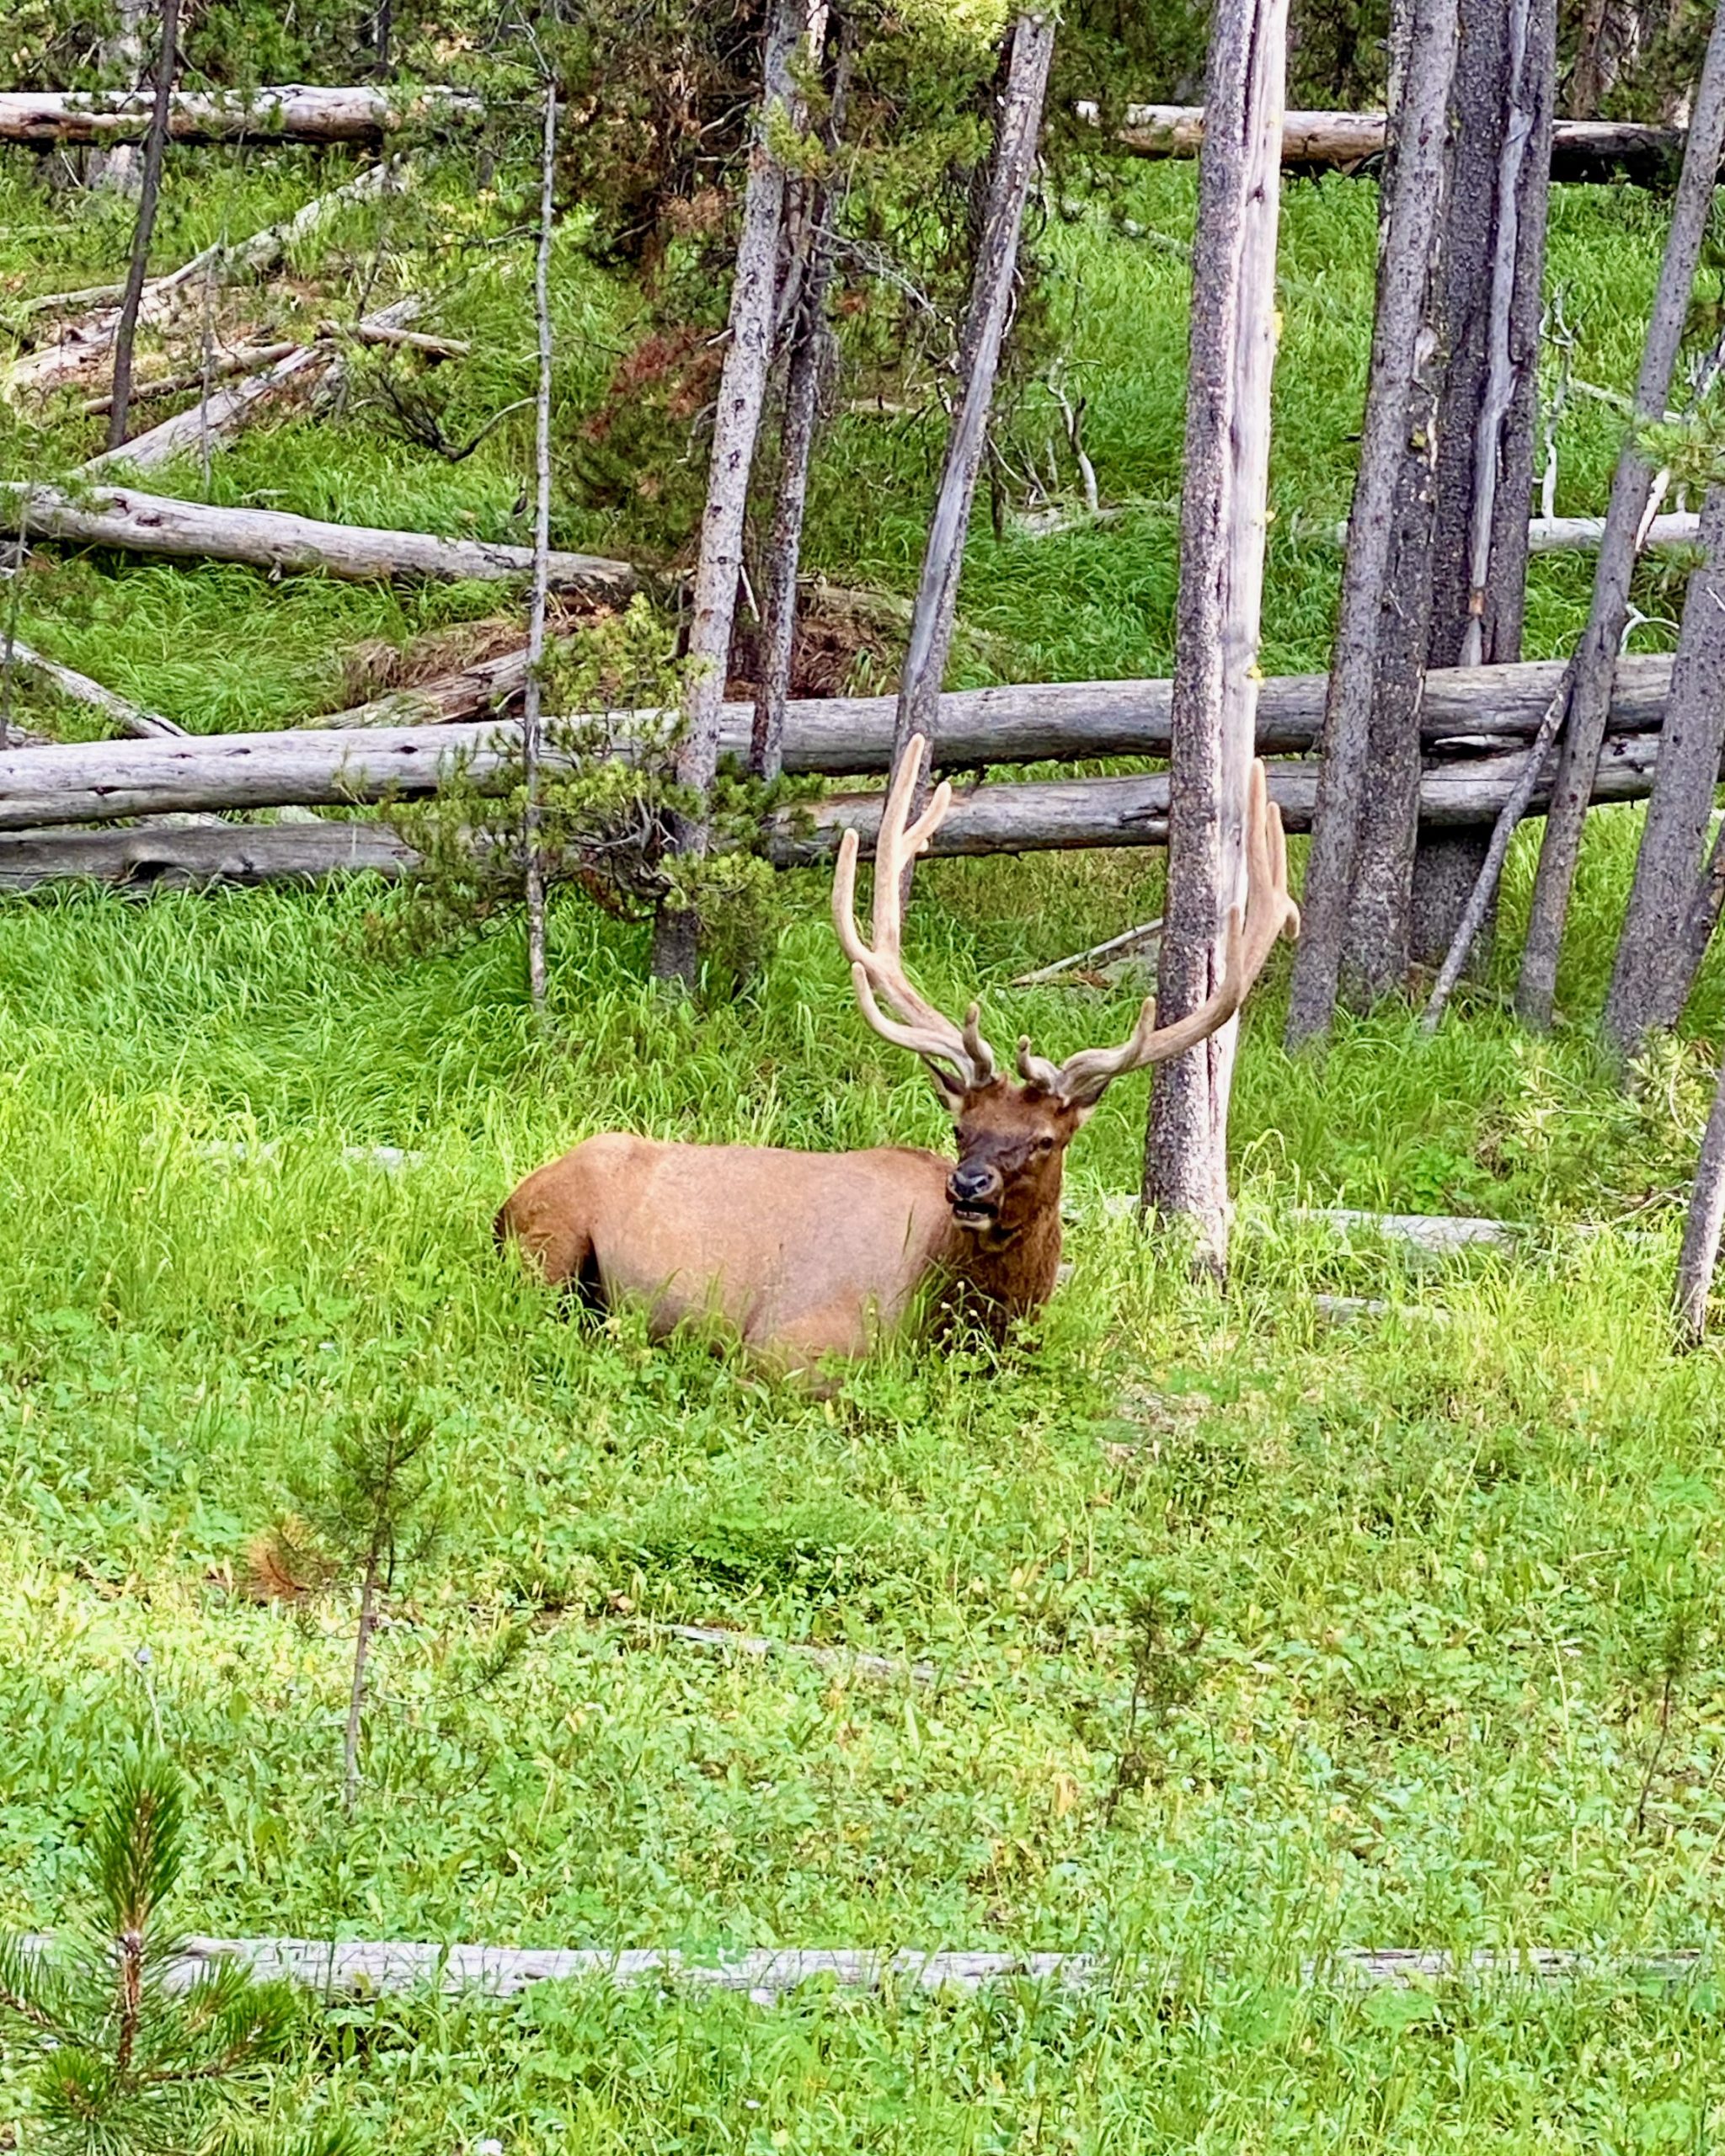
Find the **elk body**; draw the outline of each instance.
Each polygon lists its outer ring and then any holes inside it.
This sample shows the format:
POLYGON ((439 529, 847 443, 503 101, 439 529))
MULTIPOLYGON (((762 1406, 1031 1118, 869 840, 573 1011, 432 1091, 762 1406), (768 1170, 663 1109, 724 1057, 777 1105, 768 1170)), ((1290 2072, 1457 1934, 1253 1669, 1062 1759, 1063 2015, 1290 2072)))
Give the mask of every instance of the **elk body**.
POLYGON ((1149 999, 1130 1037, 1117 1048, 1080 1051, 1057 1066, 1017 1043, 1017 1081, 1000 1073, 973 1005, 961 1027, 928 1004, 905 976, 900 951, 904 872, 932 839, 951 802, 944 782, 914 824, 908 814, 926 744, 917 736, 902 760, 884 806, 875 858, 872 945, 863 942, 854 915, 857 835, 845 833, 833 883, 833 918, 863 1018, 881 1037, 921 1058, 955 1123, 957 1161, 921 1150, 884 1147, 839 1154, 658 1141, 619 1133, 595 1135, 524 1180, 497 1216, 499 1239, 514 1238, 547 1278, 604 1309, 626 1299, 643 1305, 657 1336, 689 1321, 717 1320, 761 1360, 781 1370, 810 1370, 828 1360, 853 1360, 921 1315, 960 1310, 996 1332, 1042 1305, 1054 1291, 1061 1251, 1060 1197, 1065 1150, 1114 1078, 1194 1047, 1236 1014, 1279 935, 1297 933, 1298 912, 1287 894, 1284 841, 1260 763, 1252 771, 1247 831, 1247 901, 1229 915, 1225 968, 1216 990, 1189 1017, 1159 1028, 1149 999))

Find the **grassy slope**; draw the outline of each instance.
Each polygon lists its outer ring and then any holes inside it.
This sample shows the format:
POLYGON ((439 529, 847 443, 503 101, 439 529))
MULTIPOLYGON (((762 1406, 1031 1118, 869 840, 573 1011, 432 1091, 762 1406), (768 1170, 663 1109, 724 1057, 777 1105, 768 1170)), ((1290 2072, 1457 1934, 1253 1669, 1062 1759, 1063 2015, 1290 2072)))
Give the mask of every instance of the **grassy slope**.
MULTIPOLYGON (((1094 1201, 1133 1184, 1142 1086, 1108 1101, 1074 1160, 1076 1273, 1037 1344, 995 1366, 910 1355, 814 1405, 695 1351, 649 1351, 628 1321, 584 1334, 493 1260, 485 1222, 511 1176, 597 1125, 825 1145, 940 1136, 933 1102, 854 1018, 811 882, 791 885, 784 940, 756 995, 697 1026, 641 990, 639 941, 570 903, 557 918, 558 1046, 532 1038, 511 941, 401 970, 359 955, 366 893, 12 906, 0 950, 0 1681, 7 1913, 39 1922, 67 1908, 90 1790, 122 1732, 154 1719, 206 1792, 195 1866, 198 1928, 640 1944, 902 1943, 1145 1949, 1191 1970, 1229 1956, 1236 1978, 1166 2013, 1146 2000, 785 2008, 547 1996, 511 2013, 389 2011, 308 2060, 392 2149, 498 2132, 511 2147, 1490 2148, 1700 2148, 1723 2101, 1712 1999, 1456 1997, 1402 2009, 1291 1988, 1296 1962, 1338 1942, 1672 1945, 1706 1938, 1725 1831, 1725 1664, 1706 1579, 1718 1555, 1717 1357, 1664 1354, 1670 1220, 1415 1281, 1290 1225, 1299 1198, 1498 1211, 1553 1224, 1625 1212, 1685 1173, 1698 1104, 1696 1056, 1673 1055, 1641 1103, 1621 1104, 1578 1033, 1529 1044, 1485 1006, 1428 1045, 1397 1015, 1347 1027, 1326 1066, 1281 1057, 1273 989, 1247 1031, 1236 1128, 1246 1232, 1230 1298, 1198 1294, 1094 1201), (353 1393, 382 1377, 424 1391, 440 1418, 449 1540, 405 1587, 380 1652, 360 1821, 333 1813, 349 1617, 261 1612, 229 1592, 243 1551, 353 1393), (655 1614, 934 1654, 953 1673, 934 1697, 847 1684, 792 1662, 734 1667, 641 1636, 655 1614), (1663 1639, 1685 1611, 1702 1627, 1637 1833, 1663 1639), (1316 1288, 1443 1302, 1455 1319, 1321 1329, 1316 1288), (398 1177, 341 1161, 343 1145, 421 1149, 398 1177), (1159 1613, 1133 1722, 1134 1636, 1159 1613), (487 1655, 525 1621, 526 1651, 489 1678, 487 1655)), ((1140 504, 1102 532, 974 547, 965 606, 1026 676, 1162 670, 1168 656, 1183 279, 1169 255, 1086 231, 1064 236, 1104 492, 1140 504)), ((258 724, 331 702, 339 646, 492 606, 471 591, 422 597, 103 563, 30 581, 30 628, 60 654, 195 725, 258 724)), ((1361 361, 1372 209, 1365 189, 1332 184, 1290 195, 1268 664, 1322 664, 1361 361)), ((1055 1051, 1124 1024, 1131 997, 1011 994, 1012 973, 1155 909, 1153 862, 953 864, 926 877, 910 934, 932 989, 983 985, 998 1036, 1028 1028, 1055 1051)), ((510 531, 519 437, 447 468, 353 412, 338 426, 280 429, 216 463, 221 494, 456 531, 510 531)), ((847 421, 823 471, 814 551, 823 567, 904 588, 914 570, 927 437, 847 421)), ((1583 373, 1621 383, 1654 255, 1638 197, 1561 198, 1553 264, 1589 308, 1583 373)), ((483 340, 451 430, 519 394, 529 357, 517 259, 491 253, 446 315, 483 340)), ((1614 816, 1589 836, 1569 995, 1596 994, 1634 824, 1614 816)), ((189 186, 164 248, 266 221, 299 194, 189 186)), ((35 291, 99 271, 116 235, 91 225, 24 243, 35 291)), ((1610 430, 1589 406, 1565 435, 1567 503, 1602 499, 1610 430)), ((1553 649, 1579 617, 1585 570, 1539 566, 1532 648, 1553 649)), ((1132 214, 1170 232, 1189 225, 1189 174, 1166 168, 1134 184, 1132 214)), ((628 550, 628 531, 573 515, 563 538, 628 550)), ((602 296, 584 293, 565 340, 604 329, 602 296)), ((603 354, 573 361, 572 407, 603 375, 603 354)))

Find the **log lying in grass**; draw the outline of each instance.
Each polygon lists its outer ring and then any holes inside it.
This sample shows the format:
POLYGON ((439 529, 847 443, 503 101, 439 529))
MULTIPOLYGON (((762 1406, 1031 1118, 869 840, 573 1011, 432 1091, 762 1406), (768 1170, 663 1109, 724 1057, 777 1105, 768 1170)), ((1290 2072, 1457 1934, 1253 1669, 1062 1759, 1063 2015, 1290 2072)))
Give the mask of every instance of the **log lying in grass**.
MULTIPOLYGON (((120 488, 99 488, 77 496, 51 488, 29 488, 13 482, 0 488, 6 515, 14 525, 22 509, 32 537, 110 547, 170 558, 227 560, 275 571, 318 571, 347 581, 410 579, 523 582, 532 574, 531 548, 323 522, 277 511, 197 504, 120 488)), ((550 556, 550 579, 554 587, 581 589, 608 597, 625 597, 637 587, 637 572, 627 563, 561 551, 550 556)))
MULTIPOLYGON (((334 805, 430 794, 459 764, 482 779, 518 753, 519 725, 506 719, 438 726, 293 731, 195 738, 144 744, 65 744, 20 760, 0 755, 0 831, 190 810, 334 805)), ((1162 774, 986 786, 960 795, 935 851, 957 853, 1163 843, 1167 776, 1162 774)), ((1519 760, 1509 750, 1431 765, 1422 783, 1422 820, 1450 826, 1490 823, 1506 797, 1519 760)), ((1640 732, 1610 738, 1599 759, 1596 801, 1641 799, 1649 791, 1658 736, 1640 732)), ((1271 786, 1290 830, 1308 828, 1317 766, 1309 761, 1275 765, 1271 786)), ((793 832, 804 817, 815 828, 878 814, 878 798, 821 801, 780 819, 785 849, 795 852, 793 832)), ((807 745, 788 728, 787 769, 821 770, 820 742, 807 745)), ((871 760, 884 768, 888 742, 883 738, 871 760)), ((962 763, 943 737, 943 761, 962 763)), ((1100 753, 1066 744, 1065 756, 1100 753)), ((845 767, 854 770, 862 757, 847 754, 845 767)))
MULTIPOLYGON (((191 1937, 184 1940, 167 1978, 175 1988, 185 1988, 225 1960, 237 1962, 261 1977, 287 1978, 327 1999, 428 1991, 512 1997, 539 1981, 593 1981, 620 1988, 675 1986, 742 1993, 767 2004, 804 1983, 819 1980, 848 1992, 977 1991, 996 1983, 1033 1982, 1072 1991, 1107 1988, 1172 1993, 1178 1983, 1164 1956, 1119 1960, 1096 1954, 864 1949, 758 1949, 702 1964, 675 1950, 511 1948, 483 1945, 191 1937)), ((1651 1984, 1691 1984, 1707 1966, 1703 1954, 1690 1951, 1629 1956, 1542 1948, 1473 1951, 1352 1948, 1301 1965, 1294 1977, 1301 1988, 1411 1988, 1610 1983, 1635 1990, 1651 1984)), ((26 1939, 26 1950, 46 1948, 51 1939, 26 1939)))
MULTIPOLYGON (((372 822, 340 821, 278 826, 105 830, 48 829, 202 803, 232 808, 428 794, 464 752, 477 776, 497 766, 499 738, 513 742, 520 729, 507 720, 475 727, 377 731, 349 752, 349 736, 307 734, 238 737, 213 750, 207 742, 162 744, 142 766, 135 750, 98 744, 106 753, 93 760, 83 747, 51 747, 0 755, 0 889, 26 889, 45 882, 77 878, 135 887, 164 883, 262 883, 366 870, 398 875, 414 857, 395 836, 372 822), (339 744, 341 753, 280 761, 282 744, 339 744)), ((959 795, 931 850, 951 857, 1164 845, 1167 841, 1168 780, 1162 774, 985 786, 959 795)), ((835 797, 780 813, 769 838, 768 854, 780 868, 814 864, 832 857, 843 830, 855 828, 870 851, 882 806, 879 793, 835 797)), ((1435 825, 1490 825, 1509 791, 1519 758, 1513 752, 1429 770, 1422 783, 1422 817, 1435 825)), ((1600 760, 1595 802, 1640 799, 1650 792, 1658 736, 1638 735, 1607 742, 1600 760)), ((1304 762, 1272 765, 1271 790, 1291 831, 1310 829, 1317 766, 1304 762)))
MULTIPOLYGON (((441 86, 397 93, 373 87, 282 85, 248 91, 178 92, 172 97, 169 139, 184 143, 247 141, 372 145, 409 125, 467 124, 483 115, 479 98, 441 86)), ((0 141, 39 148, 93 142, 105 147, 142 140, 148 125, 152 94, 148 89, 86 92, 17 92, 0 93, 0 141)))
MULTIPOLYGON (((1572 516, 1533 519, 1529 525, 1529 550, 1533 553, 1567 551, 1598 551, 1606 523, 1604 517, 1572 516)), ((1649 522, 1642 545, 1642 551, 1666 551, 1697 545, 1700 517, 1694 512, 1670 512, 1656 515, 1649 522)))
MULTIPOLYGON (((1682 157, 1684 130, 1613 121, 1558 120, 1554 125, 1551 148, 1551 179, 1566 182, 1593 182, 1626 177, 1648 184, 1668 177, 1682 157)), ((1384 114, 1290 110, 1284 117, 1283 166, 1296 170, 1357 172, 1382 156, 1386 122, 1384 114)), ((1160 159, 1195 157, 1203 136, 1203 108, 1136 104, 1128 107, 1113 139, 1132 156, 1160 159)), ((1087 101, 1074 107, 1079 119, 1100 125, 1099 108, 1087 101)))
MULTIPOLYGON (((207 378, 213 382, 258 373, 301 349, 295 339, 281 339, 267 343, 236 345, 216 350, 211 356, 207 378)), ((131 393, 131 404, 187 393, 201 387, 206 377, 203 368, 196 371, 151 378, 134 383, 131 393)), ((112 394, 105 393, 87 398, 79 408, 83 416, 103 414, 112 409, 112 394)))
MULTIPOLYGON (((45 677, 62 696, 99 711, 122 734, 139 739, 185 738, 184 729, 163 717, 145 710, 83 673, 51 659, 16 639, 10 640, 10 651, 19 664, 45 677)), ((3 658, 7 640, 0 637, 0 658, 3 658)))

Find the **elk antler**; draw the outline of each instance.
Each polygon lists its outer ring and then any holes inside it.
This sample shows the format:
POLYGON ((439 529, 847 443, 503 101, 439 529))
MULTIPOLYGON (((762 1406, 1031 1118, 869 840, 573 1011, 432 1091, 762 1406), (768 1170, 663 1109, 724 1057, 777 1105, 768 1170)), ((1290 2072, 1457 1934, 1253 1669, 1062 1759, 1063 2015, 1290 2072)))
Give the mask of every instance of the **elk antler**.
POLYGON ((900 954, 901 897, 909 864, 927 847, 951 805, 951 783, 943 781, 920 817, 906 829, 910 806, 927 747, 924 735, 912 736, 892 778, 881 819, 875 856, 873 910, 873 948, 863 943, 854 917, 854 893, 858 848, 857 833, 847 830, 841 839, 832 889, 833 920, 840 944, 850 962, 857 1000, 867 1022, 882 1038, 923 1058, 943 1092, 951 1096, 989 1084, 995 1074, 995 1056, 979 1031, 980 1006, 972 1003, 962 1028, 927 1001, 906 979, 900 954))
POLYGON ((1251 766, 1245 838, 1248 884, 1246 907, 1231 907, 1226 925, 1223 972, 1216 990, 1190 1016, 1158 1029, 1154 997, 1146 999, 1132 1036, 1117 1048, 1081 1050, 1058 1066, 1030 1053, 1028 1036, 1018 1043, 1017 1067, 1025 1080, 1076 1106, 1092 1107, 1115 1078, 1127 1072, 1171 1059, 1192 1048, 1220 1028, 1239 1010, 1279 936, 1298 937, 1300 914, 1287 892, 1285 841, 1279 808, 1268 801, 1265 766, 1257 759, 1251 766))

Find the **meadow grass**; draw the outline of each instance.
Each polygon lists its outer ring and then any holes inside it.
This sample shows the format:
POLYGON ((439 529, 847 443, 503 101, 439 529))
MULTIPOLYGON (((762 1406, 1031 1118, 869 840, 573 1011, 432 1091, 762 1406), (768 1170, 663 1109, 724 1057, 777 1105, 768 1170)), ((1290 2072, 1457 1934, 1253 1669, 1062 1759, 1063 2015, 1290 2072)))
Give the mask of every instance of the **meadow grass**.
MULTIPOLYGON (((1363 1997, 1301 1968, 1341 1945, 1583 1946, 1607 1960, 1711 1943, 1725 1835, 1725 1651, 1718 1610, 1720 1353, 1669 1354, 1665 1303, 1725 978, 1709 966, 1687 1040, 1622 1091, 1588 1033, 1633 857, 1635 816, 1592 819, 1555 1034, 1521 1035, 1487 985, 1429 1043, 1402 1009, 1344 1023, 1324 1061, 1282 1054, 1278 971, 1247 1024, 1233 1126, 1241 1218, 1226 1295, 1102 1202, 1136 1187, 1144 1082, 1123 1081, 1074 1148, 1069 1279, 1034 1338, 886 1357, 820 1401, 690 1343, 653 1348, 631 1316, 575 1326, 491 1247, 489 1217, 515 1176, 595 1128, 816 1146, 943 1140, 934 1097, 857 1017, 813 876, 783 878, 775 947, 746 994, 700 1014, 644 986, 644 933, 558 901, 549 1029, 531 1022, 515 932, 409 963, 371 954, 380 889, 11 904, 0 942, 0 1918, 41 1926, 76 1906, 82 1833, 123 1739, 157 1731, 198 1787, 190 1921, 197 1929, 714 1949, 777 1943, 1087 1949, 1178 1977, 1071 1998, 1011 1987, 980 2000, 742 2000, 551 1988, 506 2008, 417 2000, 318 2015, 280 2093, 337 2105, 377 2148, 999 2149, 1702 2150, 1725 2125, 1716 1991, 1609 1980, 1363 1997), (254 1602, 245 1558, 357 1398, 413 1395, 435 1418, 445 1542, 397 1581, 378 1647, 356 1819, 336 1805, 353 1611, 254 1602), (1325 1203, 1487 1212, 1529 1225, 1526 1246, 1428 1271, 1296 1217, 1325 1203), (934 1659, 935 1687, 869 1684, 793 1657, 730 1661, 656 1634, 660 1621, 709 1623, 934 1659), (1318 1290, 1384 1297, 1386 1315, 1342 1328, 1317 1314, 1318 1290), (415 1155, 392 1173, 344 1150, 388 1145, 415 1155)), ((1186 281, 1178 260, 1092 220, 1053 233, 1111 525, 1034 541, 975 535, 965 582, 970 679, 1167 670, 1186 281)), ((195 728, 273 723, 335 702, 342 648, 495 609, 495 593, 406 594, 93 560, 28 576, 32 637, 195 728)), ((1330 182, 1290 192, 1267 664, 1322 664, 1365 350, 1374 207, 1365 188, 1330 182)), ((1012 991, 1013 974, 1157 910, 1156 857, 937 864, 920 877, 907 943, 930 990, 1055 1054, 1127 1030, 1134 989, 1012 991)), ((360 396, 336 419, 262 431, 214 465, 218 497, 514 537, 523 437, 512 423, 458 467, 399 441, 360 396)), ((932 467, 932 429, 846 419, 822 461, 812 560, 843 580, 909 587, 932 467)), ((531 361, 518 251, 468 249, 433 192, 386 263, 393 287, 448 272, 441 321, 481 348, 450 392, 452 432, 520 393, 531 361)), ((1559 195, 1553 268, 1584 302, 1583 371, 1626 382, 1658 230, 1626 189, 1559 195)), ((279 216, 333 176, 292 158, 248 166, 224 209, 206 165, 179 167, 164 249, 279 216)), ((32 291, 99 275, 125 238, 13 191, 32 291)), ((629 328, 628 295, 571 277, 563 296, 569 414, 595 395, 629 328)), ((1614 446, 1607 414, 1578 406, 1566 422, 1563 507, 1598 506, 1614 446)), ((1531 640, 1556 649, 1585 608, 1585 566, 1537 564, 1531 640)), ((1135 175, 1130 214, 1178 237, 1190 230, 1190 173, 1135 175)), ((559 539, 630 552, 630 524, 570 502, 559 539)), ((1522 847, 1505 898, 1512 945, 1531 868, 1522 847)), ((67 420, 32 452, 65 460, 84 438, 67 420)))

